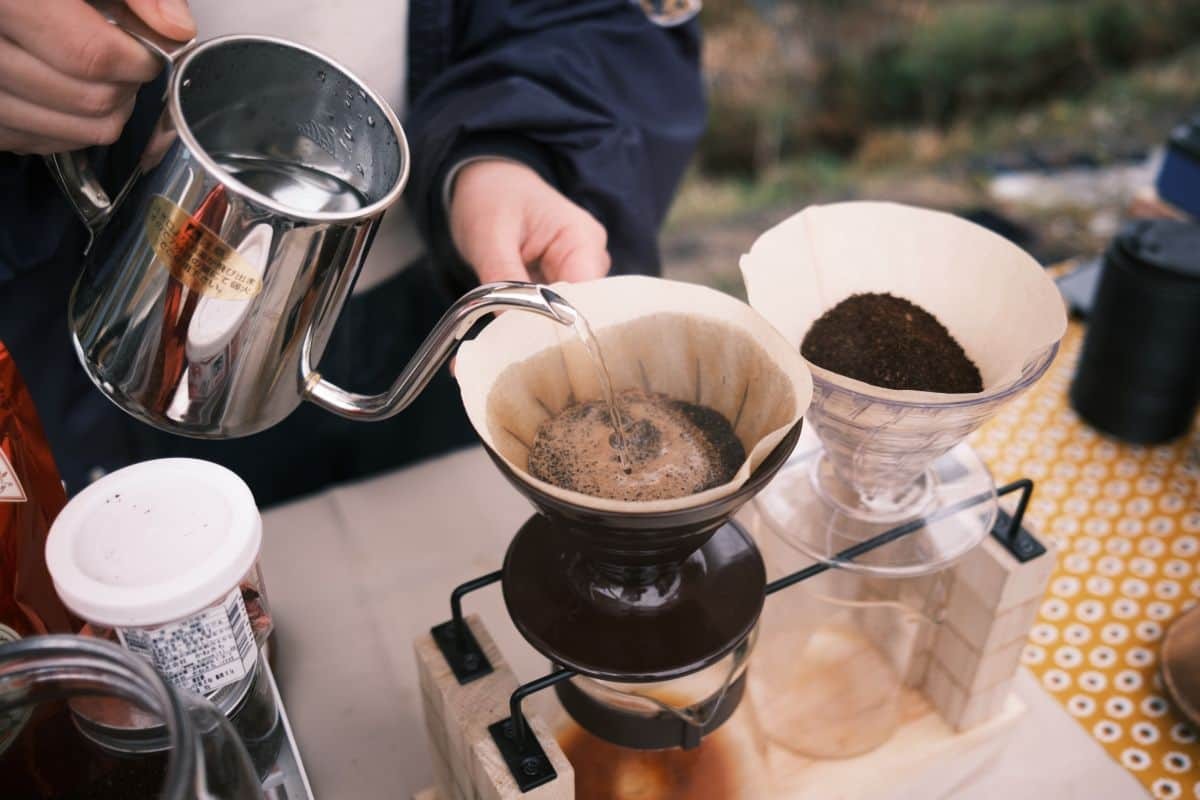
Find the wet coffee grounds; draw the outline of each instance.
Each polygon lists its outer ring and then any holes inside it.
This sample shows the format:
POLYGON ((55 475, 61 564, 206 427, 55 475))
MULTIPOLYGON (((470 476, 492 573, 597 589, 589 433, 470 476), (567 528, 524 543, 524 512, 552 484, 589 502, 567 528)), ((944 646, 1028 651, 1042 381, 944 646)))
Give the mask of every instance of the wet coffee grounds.
POLYGON ((558 487, 608 499, 639 501, 670 499, 695 494, 730 481, 745 459, 744 449, 726 418, 712 408, 677 400, 658 394, 629 390, 616 395, 625 438, 625 463, 623 467, 607 404, 601 400, 571 405, 540 425, 528 458, 528 471, 537 478, 558 487))
POLYGON ((888 389, 928 391, 946 393, 971 393, 983 391, 980 371, 938 318, 916 304, 889 294, 867 293, 853 295, 840 302, 815 321, 805 336, 801 346, 802 355, 812 363, 838 374, 888 389))

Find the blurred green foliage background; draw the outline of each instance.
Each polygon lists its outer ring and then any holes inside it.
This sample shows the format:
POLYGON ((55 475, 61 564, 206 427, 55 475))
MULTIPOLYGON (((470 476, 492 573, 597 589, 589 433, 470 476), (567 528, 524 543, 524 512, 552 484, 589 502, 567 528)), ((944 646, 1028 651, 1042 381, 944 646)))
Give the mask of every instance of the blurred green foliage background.
POLYGON ((668 275, 741 292, 736 260, 762 230, 809 204, 847 199, 887 199, 973 214, 992 214, 1020 228, 1036 257, 1049 261, 1098 251, 1117 228, 1136 190, 1153 182, 1153 156, 1176 123, 1200 109, 1200 0, 703 0, 704 68, 710 104, 708 132, 670 216, 663 240, 668 275))
POLYGON ((1055 96, 1079 94, 1140 63, 1164 59, 1200 41, 1200 0, 999 0, 991 2, 943 0, 706 0, 703 14, 707 36, 705 66, 711 102, 710 127, 699 159, 705 172, 755 174, 795 154, 820 149, 840 155, 855 154, 873 130, 898 125, 931 126, 945 131, 956 124, 1024 110, 1055 96))

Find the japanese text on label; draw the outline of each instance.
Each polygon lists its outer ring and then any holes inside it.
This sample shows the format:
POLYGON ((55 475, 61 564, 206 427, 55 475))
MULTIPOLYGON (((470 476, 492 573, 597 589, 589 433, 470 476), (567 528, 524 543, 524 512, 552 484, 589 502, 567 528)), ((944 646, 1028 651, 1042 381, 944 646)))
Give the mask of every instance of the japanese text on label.
POLYGON ((255 270, 240 253, 225 242, 215 233, 189 216, 186 212, 165 197, 157 196, 152 199, 145 221, 145 235, 152 248, 174 277, 187 287, 201 294, 227 299, 248 299, 255 296, 261 291, 262 283, 255 270))
POLYGON ((128 649, 148 659, 158 671, 175 687, 207 696, 221 688, 241 680, 253 669, 257 658, 257 649, 240 589, 235 587, 222 603, 208 608, 181 621, 151 629, 130 628, 118 629, 119 638, 128 649))

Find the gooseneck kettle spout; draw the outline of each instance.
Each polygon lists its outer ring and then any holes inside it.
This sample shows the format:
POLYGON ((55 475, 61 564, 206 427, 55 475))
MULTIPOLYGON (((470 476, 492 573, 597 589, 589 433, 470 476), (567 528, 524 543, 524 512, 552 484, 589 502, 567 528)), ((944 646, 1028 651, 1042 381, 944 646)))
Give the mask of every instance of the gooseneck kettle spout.
POLYGON ((525 311, 540 314, 566 326, 573 326, 578 316, 574 308, 557 293, 543 285, 518 282, 499 282, 483 285, 463 295, 443 316, 388 391, 374 395, 363 395, 345 390, 325 380, 311 367, 311 336, 304 341, 301 361, 305 398, 331 412, 346 418, 361 421, 378 421, 394 416, 413 402, 475 324, 487 314, 500 311, 525 311))

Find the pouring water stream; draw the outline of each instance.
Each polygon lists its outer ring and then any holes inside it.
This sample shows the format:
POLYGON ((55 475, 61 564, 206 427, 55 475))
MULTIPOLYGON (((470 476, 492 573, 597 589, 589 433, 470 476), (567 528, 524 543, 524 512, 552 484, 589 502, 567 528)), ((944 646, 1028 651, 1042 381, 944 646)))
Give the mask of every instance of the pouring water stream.
POLYGON ((613 439, 613 446, 616 451, 623 472, 629 474, 632 470, 627 458, 627 444, 620 404, 613 389, 611 377, 598 340, 584 316, 569 305, 570 326, 587 351, 600 384, 614 434, 613 439))

